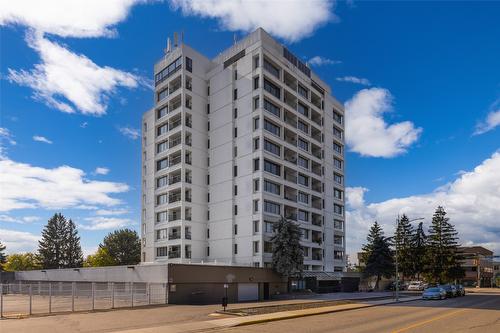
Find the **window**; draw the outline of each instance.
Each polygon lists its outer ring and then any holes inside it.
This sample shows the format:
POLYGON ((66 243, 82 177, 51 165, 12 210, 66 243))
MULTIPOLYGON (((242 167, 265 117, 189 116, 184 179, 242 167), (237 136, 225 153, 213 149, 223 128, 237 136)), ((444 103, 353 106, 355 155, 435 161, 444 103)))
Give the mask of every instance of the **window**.
POLYGON ((168 149, 168 141, 163 141, 157 144, 157 153, 160 153, 168 149))
POLYGON ((269 201, 265 200, 264 203, 264 212, 279 215, 280 213, 280 205, 276 203, 269 201))
POLYGON ((207 185, 210 185, 210 175, 207 175, 206 180, 207 185))
POLYGON ((163 135, 164 134, 168 132, 168 124, 164 124, 164 125, 158 127, 157 130, 157 136, 163 135))
POLYGON ((341 130, 335 126, 333 126, 333 132, 334 136, 335 136, 340 139, 344 138, 343 137, 343 133, 342 130, 341 130))
POLYGON ((210 104, 207 104, 207 114, 210 114, 210 104))
POLYGON ((339 230, 343 230, 343 221, 339 220, 334 220, 334 228, 339 230))
POLYGON ((211 148, 210 147, 210 140, 207 140, 207 149, 211 148))
POLYGON ((156 256, 159 257, 167 256, 168 250, 168 248, 166 247, 157 247, 156 250, 156 256))
POLYGON ((342 160, 335 158, 334 159, 334 164, 335 168, 340 169, 338 170, 342 170, 342 160))
POLYGON ((310 116, 309 115, 309 111, 308 107, 303 104, 299 102, 298 105, 298 112, 306 117, 310 116))
POLYGON ((157 161, 157 171, 164 169, 168 167, 168 158, 164 158, 164 159, 157 161))
POLYGON ((334 251, 334 259, 339 260, 343 260, 344 254, 344 252, 342 251, 334 251))
POLYGON ((298 87, 298 93, 306 99, 308 99, 308 90, 299 84, 298 87))
POLYGON ((334 204, 334 213, 338 214, 339 215, 343 215, 343 206, 336 204, 334 204))
POLYGON ((254 57, 253 61, 254 65, 254 68, 258 68, 260 65, 260 59, 258 55, 254 57))
POLYGON ((237 127, 235 127, 234 130, 234 137, 235 139, 238 135, 237 131, 237 127))
POLYGON ((309 160, 299 155, 298 158, 298 164, 301 168, 302 167, 306 169, 309 169, 309 160))
POLYGON ((259 97, 255 97, 257 98, 254 98, 254 110, 258 109, 259 107, 260 102, 260 98, 259 97))
POLYGON ((343 116, 339 113, 334 110, 333 113, 333 117, 334 121, 335 121, 339 124, 343 124, 343 116))
POLYGON ((281 152, 280 146, 273 143, 267 140, 264 140, 264 149, 269 152, 278 156, 282 155, 280 153, 280 150, 281 152))
POLYGON ((265 58, 264 57, 264 62, 263 64, 265 69, 277 78, 279 79, 280 75, 280 71, 278 67, 275 66, 271 63, 265 58))
POLYGON ((340 145, 335 142, 333 142, 333 149, 336 153, 341 154, 342 154, 342 146, 340 145))
POLYGON ((280 195, 280 185, 269 181, 268 180, 264 180, 264 191, 268 192, 273 194, 280 195))
POLYGON ((254 89, 258 89, 259 87, 259 76, 256 76, 254 79, 254 89))
POLYGON ((233 177, 236 177, 238 172, 238 169, 236 165, 234 166, 233 167, 233 177))
POLYGON ((258 212, 259 210, 259 200, 254 200, 253 203, 254 208, 254 212, 258 212))
POLYGON ((162 176, 164 177, 161 177, 156 180, 157 188, 160 188, 164 186, 168 185, 168 177, 166 176, 162 176))
POLYGON ((298 141, 298 147, 306 151, 310 150, 309 149, 309 143, 301 138, 299 138, 298 141))
POLYGON ((258 137, 254 139, 254 150, 258 150, 260 145, 260 138, 258 137))
POLYGON ((234 244, 234 254, 238 254, 238 244, 234 244))
POLYGON ((186 70, 190 72, 192 72, 192 59, 188 57, 186 57, 186 70))
POLYGON ((168 202, 168 198, 167 194, 162 194, 157 196, 156 204, 159 205, 166 204, 168 202))
POLYGON ((237 235, 238 233, 238 226, 236 223, 233 227, 234 233, 234 235, 237 235))
POLYGON ((280 108, 271 102, 266 99, 264 99, 264 109, 269 112, 276 116, 276 117, 280 118, 280 108))
POLYGON ((207 256, 210 256, 210 249, 209 245, 206 249, 206 252, 207 256))
POLYGON ((211 229, 207 228, 206 233, 207 239, 211 238, 210 237, 210 230, 211 229))
POLYGON ((309 212, 301 210, 298 210, 298 212, 297 216, 298 220, 304 221, 307 222, 309 221, 309 212))
POLYGON ((233 100, 236 100, 238 97, 238 89, 234 89, 233 92, 233 100))
POLYGON ((168 107, 166 106, 163 107, 157 110, 157 119, 159 119, 163 117, 168 114, 168 107))
POLYGON ((267 233, 273 233, 274 229, 274 224, 273 222, 265 221, 264 224, 264 231, 267 233))
POLYGON ((272 242, 264 241, 264 250, 263 248, 264 253, 272 253, 272 242))
POLYGON ((234 108, 233 113, 233 117, 235 120, 238 116, 238 112, 237 108, 234 108))
POLYGON ((259 231, 259 222, 260 221, 257 220, 253 221, 253 231, 254 233, 258 233, 259 231))
POLYGON ((278 99, 280 99, 281 94, 280 93, 280 88, 273 84, 273 83, 266 79, 264 79, 264 89, 278 99))
POLYGON ((238 73, 237 69, 234 69, 234 80, 237 80, 238 78, 238 73))
POLYGON ((281 166, 275 163, 271 162, 267 160, 264 160, 264 171, 268 172, 275 175, 280 176, 281 174, 281 166))
POLYGON ((305 193, 301 192, 298 192, 298 201, 305 204, 309 204, 309 195, 305 193))
POLYGON ((334 197, 337 199, 342 200, 343 198, 343 191, 339 189, 335 188, 334 189, 334 197))
POLYGON ((236 205, 234 205, 234 215, 238 215, 238 206, 236 205))
POLYGON ((299 174, 297 179, 299 184, 307 187, 309 184, 309 177, 305 176, 306 175, 299 174))
POLYGON ((301 238, 305 240, 309 239, 309 231, 310 230, 306 229, 301 228, 300 230, 300 234, 301 238))
POLYGON ((161 230, 156 230, 156 240, 158 240, 167 239, 168 237, 167 229, 159 229, 161 230))
POLYGON ((238 186, 236 185, 234 185, 234 189, 233 192, 235 196, 238 194, 238 186))
POLYGON ((298 123, 298 129, 307 134, 309 131, 309 126, 305 123, 299 120, 298 123))
POLYGON ((277 136, 280 136, 280 132, 281 128, 273 123, 265 119, 264 122, 264 128, 269 132, 277 136))
POLYGON ((339 184, 343 184, 343 176, 339 174, 335 173, 334 174, 334 181, 339 184))
POLYGON ((156 214, 156 222, 158 223, 162 222, 167 221, 168 217, 168 215, 166 211, 162 212, 160 212, 156 214))
POLYGON ((259 241, 254 241, 253 244, 253 252, 255 253, 259 253, 259 248, 260 246, 259 241))
POLYGON ((182 64, 182 57, 179 57, 174 61, 162 70, 155 75, 155 86, 156 86, 165 80, 176 72, 181 68, 182 64))
POLYGON ((233 148, 233 156, 236 157, 237 157, 237 153, 238 155, 237 150, 237 146, 236 146, 234 147, 233 148))
POLYGON ((260 161, 257 157, 257 159, 254 159, 254 171, 258 171, 260 168, 260 161))

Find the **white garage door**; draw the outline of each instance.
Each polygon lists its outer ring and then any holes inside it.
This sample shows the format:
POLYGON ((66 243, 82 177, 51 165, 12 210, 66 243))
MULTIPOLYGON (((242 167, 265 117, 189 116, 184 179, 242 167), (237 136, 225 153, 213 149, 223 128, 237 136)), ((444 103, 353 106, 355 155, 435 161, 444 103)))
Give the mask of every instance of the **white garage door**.
POLYGON ((259 292, 258 283, 238 283, 238 301, 251 301, 258 300, 259 296, 259 292))

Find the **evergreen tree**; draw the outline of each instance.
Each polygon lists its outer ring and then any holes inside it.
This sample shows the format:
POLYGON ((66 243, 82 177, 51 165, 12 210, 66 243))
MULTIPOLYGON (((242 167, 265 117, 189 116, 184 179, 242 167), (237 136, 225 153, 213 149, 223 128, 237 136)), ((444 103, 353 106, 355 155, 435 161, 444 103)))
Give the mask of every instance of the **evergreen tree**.
POLYGON ((42 238, 39 242, 38 254, 43 268, 47 269, 66 268, 65 248, 66 249, 67 222, 64 216, 60 213, 56 213, 53 217, 49 219, 47 224, 42 232, 42 238))
POLYGON ((427 247, 427 238, 424 231, 423 226, 423 222, 420 222, 412 237, 412 246, 411 256, 413 260, 413 269, 414 273, 417 277, 417 280, 420 280, 420 275, 424 272, 425 266, 425 259, 427 247))
POLYGON ((391 277, 394 271, 394 262, 392 252, 390 248, 390 244, 389 239, 385 237, 381 228, 376 220, 374 224, 370 229, 370 231, 367 237, 367 243, 363 247, 363 258, 365 265, 363 273, 365 277, 369 277, 376 276, 375 290, 379 288, 379 283, 382 276, 389 278, 391 277))
POLYGON ((3 268, 3 265, 6 261, 6 256, 5 252, 6 246, 4 245, 0 242, 0 272, 3 268))
POLYGON ((397 249, 398 271, 403 275, 403 282, 405 277, 411 277, 415 273, 414 268, 414 259, 412 255, 413 244, 412 243, 412 238, 414 231, 412 226, 407 216, 403 214, 398 223, 393 241, 393 246, 398 248, 397 249))
POLYGON ((64 249, 65 259, 65 266, 70 268, 81 267, 83 262, 83 255, 80 243, 80 238, 77 231, 76 226, 71 219, 67 223, 66 228, 65 251, 64 249))
POLYGON ((443 283, 463 276, 463 271, 460 266, 460 254, 458 248, 458 234, 453 225, 449 223, 449 218, 446 217, 446 213, 443 207, 439 206, 436 210, 433 216, 431 225, 428 231, 428 242, 426 260, 427 268, 426 270, 430 280, 433 282, 443 283))
POLYGON ((140 240, 136 231, 128 229, 121 229, 108 234, 104 239, 102 244, 99 245, 100 248, 104 248, 117 265, 134 265, 139 263, 141 259, 140 252, 141 254, 141 245, 140 240))
POLYGON ((301 276, 303 268, 303 250, 300 244, 300 231, 298 225, 291 221, 289 221, 282 216, 278 222, 274 226, 274 234, 271 239, 272 245, 272 264, 275 271, 285 277, 294 277, 301 276))

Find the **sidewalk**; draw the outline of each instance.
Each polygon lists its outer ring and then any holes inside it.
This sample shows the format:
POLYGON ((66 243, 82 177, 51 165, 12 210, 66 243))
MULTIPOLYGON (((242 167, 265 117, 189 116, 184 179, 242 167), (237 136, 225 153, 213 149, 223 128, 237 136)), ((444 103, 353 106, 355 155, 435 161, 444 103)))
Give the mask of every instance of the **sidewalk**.
MULTIPOLYGON (((288 311, 257 315, 219 319, 189 323, 146 328, 120 331, 124 333, 170 333, 193 332, 204 332, 224 328, 256 324, 261 323, 295 318, 330 313, 352 310, 390 304, 397 303, 393 300, 374 300, 365 302, 322 307, 299 310, 288 311)), ((421 299, 419 295, 418 297, 405 297, 399 302, 406 302, 421 299)))

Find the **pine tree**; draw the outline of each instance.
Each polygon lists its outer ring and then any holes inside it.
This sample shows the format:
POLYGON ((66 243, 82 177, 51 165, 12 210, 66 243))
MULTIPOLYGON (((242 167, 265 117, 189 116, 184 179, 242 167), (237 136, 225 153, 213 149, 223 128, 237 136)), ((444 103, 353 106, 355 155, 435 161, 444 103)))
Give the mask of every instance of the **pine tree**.
POLYGON ((433 216, 431 225, 428 232, 428 242, 426 259, 427 273, 431 281, 441 283, 449 281, 463 276, 463 271, 460 266, 460 258, 457 233, 453 225, 449 223, 449 218, 446 217, 446 213, 443 207, 439 206, 436 210, 433 216))
POLYGON ((53 217, 49 219, 47 224, 42 232, 42 238, 39 242, 38 254, 43 268, 47 269, 66 268, 65 256, 66 240, 67 227, 66 229, 67 222, 64 216, 60 213, 56 213, 53 217))
POLYGON ((3 270, 3 265, 6 261, 6 256, 5 252, 6 246, 4 245, 0 242, 0 271, 3 270))
POLYGON ((415 273, 414 268, 414 259, 412 256, 412 248, 413 250, 412 238, 414 230, 407 216, 403 214, 398 223, 393 241, 394 247, 397 247, 397 256, 399 272, 403 275, 403 282, 405 277, 411 277, 415 273))
POLYGON ((80 238, 77 231, 76 226, 71 219, 67 223, 66 227, 65 244, 65 248, 64 252, 65 258, 65 266, 69 268, 81 267, 83 263, 83 255, 80 243, 80 238))
POLYGON ((140 262, 141 243, 136 231, 128 229, 121 229, 108 234, 104 239, 102 244, 98 247, 104 248, 117 265, 134 265, 140 262))
POLYGON ((420 275, 424 272, 425 266, 425 259, 427 247, 427 238, 424 231, 423 226, 423 222, 420 222, 412 237, 412 246, 411 256, 413 259, 413 269, 414 273, 417 277, 417 280, 420 280, 420 275))
POLYGON ((298 225, 291 221, 289 221, 282 216, 280 220, 274 225, 274 234, 271 239, 272 245, 272 264, 275 271, 285 277, 300 277, 302 273, 304 256, 303 255, 303 250, 300 244, 300 231, 298 225))
POLYGON ((379 288, 379 283, 382 276, 389 278, 391 277, 394 271, 394 263, 392 251, 391 252, 389 239, 385 237, 381 228, 376 220, 374 224, 370 229, 370 231, 367 237, 367 243, 363 247, 363 258, 365 265, 363 273, 365 277, 369 277, 376 276, 375 290, 379 288))

